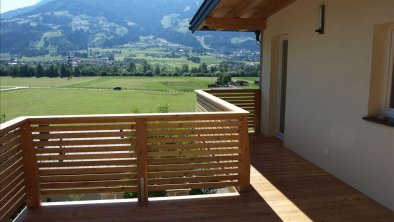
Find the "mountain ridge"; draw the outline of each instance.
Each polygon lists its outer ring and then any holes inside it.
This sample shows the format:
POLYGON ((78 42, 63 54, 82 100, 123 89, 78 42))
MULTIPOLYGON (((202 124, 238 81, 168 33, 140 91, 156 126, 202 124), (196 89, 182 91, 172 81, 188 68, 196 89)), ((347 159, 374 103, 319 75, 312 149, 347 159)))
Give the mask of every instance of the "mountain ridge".
POLYGON ((69 51, 86 50, 90 48, 108 48, 139 41, 141 37, 149 36, 198 49, 206 48, 221 49, 243 49, 258 50, 252 34, 202 32, 192 35, 188 30, 188 23, 201 2, 194 0, 164 0, 160 1, 154 0, 115 0, 45 0, 37 5, 12 11, 13 16, 4 18, 1 13, 1 53, 21 54, 33 56, 50 53, 61 54, 69 51))

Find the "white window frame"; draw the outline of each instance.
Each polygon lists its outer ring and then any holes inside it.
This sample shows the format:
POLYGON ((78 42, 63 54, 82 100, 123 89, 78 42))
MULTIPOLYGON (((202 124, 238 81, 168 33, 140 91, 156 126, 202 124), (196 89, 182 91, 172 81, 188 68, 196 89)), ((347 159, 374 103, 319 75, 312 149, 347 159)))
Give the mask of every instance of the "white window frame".
POLYGON ((394 116, 394 107, 390 107, 391 95, 394 85, 393 86, 394 70, 394 29, 391 29, 389 34, 390 34, 389 42, 388 46, 389 51, 388 56, 388 66, 387 73, 388 71, 387 78, 387 86, 385 110, 390 116, 394 116))
MULTIPOLYGON (((285 131, 283 134, 279 132, 280 128, 280 122, 281 118, 280 113, 282 106, 281 108, 282 88, 282 79, 283 69, 282 71, 283 65, 283 42, 285 41, 289 41, 288 36, 286 35, 280 37, 280 48, 279 46, 280 51, 279 55, 280 57, 279 62, 279 66, 278 85, 278 96, 276 120, 277 120, 276 127, 276 137, 280 139, 280 140, 284 140, 285 134, 284 135, 285 131)), ((288 57, 287 59, 287 67, 288 65, 288 57)), ((287 58, 288 56, 288 51, 287 53, 287 58)))

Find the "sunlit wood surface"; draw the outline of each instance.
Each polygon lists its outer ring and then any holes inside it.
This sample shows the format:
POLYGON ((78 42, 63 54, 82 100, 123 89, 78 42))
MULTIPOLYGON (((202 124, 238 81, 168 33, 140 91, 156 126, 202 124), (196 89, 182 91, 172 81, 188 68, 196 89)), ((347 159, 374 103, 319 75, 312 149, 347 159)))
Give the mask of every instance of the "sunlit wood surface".
POLYGON ((251 157, 252 161, 251 176, 251 191, 240 195, 195 199, 167 200, 151 201, 147 207, 139 207, 136 202, 110 203, 52 206, 45 206, 38 209, 29 209, 24 211, 17 221, 145 221, 256 221, 386 221, 394 222, 394 213, 388 209, 379 204, 303 159, 282 146, 278 140, 259 135, 251 137, 251 157))

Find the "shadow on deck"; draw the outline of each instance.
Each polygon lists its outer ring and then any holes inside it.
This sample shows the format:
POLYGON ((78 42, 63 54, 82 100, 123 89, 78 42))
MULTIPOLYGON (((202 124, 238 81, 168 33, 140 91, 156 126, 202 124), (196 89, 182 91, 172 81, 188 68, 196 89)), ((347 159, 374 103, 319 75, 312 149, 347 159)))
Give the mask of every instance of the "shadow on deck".
POLYGON ((251 160, 252 164, 251 181, 251 191, 240 195, 217 195, 201 198, 156 199, 150 202, 148 207, 139 207, 137 203, 128 201, 116 202, 87 203, 55 205, 44 206, 39 209, 25 209, 16 221, 390 221, 394 221, 394 213, 310 163, 282 146, 281 142, 273 138, 267 138, 260 135, 251 137, 251 160))

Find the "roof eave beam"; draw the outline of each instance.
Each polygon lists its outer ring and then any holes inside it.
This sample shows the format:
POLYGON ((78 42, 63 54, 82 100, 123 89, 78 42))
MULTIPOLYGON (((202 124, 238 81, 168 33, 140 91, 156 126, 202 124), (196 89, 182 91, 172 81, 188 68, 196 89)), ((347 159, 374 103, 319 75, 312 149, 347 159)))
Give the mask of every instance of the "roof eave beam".
POLYGON ((243 18, 219 18, 207 17, 204 22, 203 26, 208 28, 212 30, 241 30, 245 31, 246 30, 250 31, 265 30, 267 24, 266 19, 243 18))

